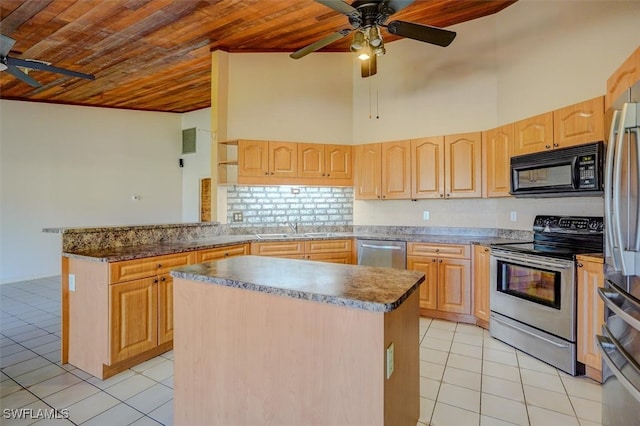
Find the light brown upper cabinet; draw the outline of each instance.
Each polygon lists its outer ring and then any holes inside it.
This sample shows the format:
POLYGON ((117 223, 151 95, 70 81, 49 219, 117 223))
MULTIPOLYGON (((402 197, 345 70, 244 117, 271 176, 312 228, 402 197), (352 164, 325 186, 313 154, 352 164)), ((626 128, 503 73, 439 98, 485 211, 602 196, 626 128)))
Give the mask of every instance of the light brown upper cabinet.
POLYGON ((520 155, 542 151, 553 148, 554 141, 553 138, 553 112, 549 112, 543 114, 521 120, 514 123, 515 127, 514 155, 520 155))
POLYGON ((554 132, 554 147, 566 147, 604 140, 604 97, 600 96, 592 99, 556 110, 553 114, 554 132))
POLYGON ((482 133, 482 160, 483 182, 483 197, 505 197, 510 196, 510 157, 512 156, 514 139, 514 125, 513 123, 486 131, 482 133))
POLYGON ((481 154, 481 132, 469 133, 445 136, 444 140, 445 168, 445 198, 466 198, 481 197, 482 193, 481 183, 482 173, 481 167, 482 163, 481 154))
POLYGON ((321 179, 317 182, 330 184, 337 179, 352 179, 353 173, 352 147, 347 145, 311 144, 313 143, 298 143, 298 177, 305 178, 321 179))
MULTIPOLYGON (((297 162, 298 158, 297 151, 298 143, 292 142, 258 141, 238 140, 238 177, 296 177, 298 172, 297 162)), ((269 183, 269 180, 265 180, 264 183, 269 183)))
POLYGON ((382 172, 382 199, 409 199, 411 195, 411 147, 409 139, 404 141, 386 142, 381 144, 382 172))
POLYGON ((445 192, 444 175, 445 166, 444 159, 444 136, 430 137, 411 140, 411 154, 412 186, 411 199, 443 198, 445 192))
POLYGON ((355 199, 409 199, 411 195, 411 145, 409 140, 361 145, 356 146, 356 169, 355 184, 356 190, 355 199))
POLYGON ((354 183, 355 185, 355 199, 380 199, 382 195, 381 188, 381 166, 382 162, 381 155, 381 143, 357 145, 355 148, 355 157, 356 162, 354 183))
POLYGON ((640 80, 640 47, 635 50, 615 72, 611 76, 607 81, 607 89, 605 103, 605 109, 609 109, 612 105, 623 93, 626 90, 640 80))

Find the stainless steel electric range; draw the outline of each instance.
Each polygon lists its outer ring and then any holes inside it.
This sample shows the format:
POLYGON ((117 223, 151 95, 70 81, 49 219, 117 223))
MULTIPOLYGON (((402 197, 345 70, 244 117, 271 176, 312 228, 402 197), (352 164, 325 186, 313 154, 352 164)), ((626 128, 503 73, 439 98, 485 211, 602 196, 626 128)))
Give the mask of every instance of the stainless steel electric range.
POLYGON ((533 241, 526 243, 496 244, 491 246, 490 335, 547 363, 572 375, 582 374, 584 366, 578 364, 576 358, 576 254, 603 253, 603 217, 561 216, 536 216, 533 226, 534 236, 533 241))

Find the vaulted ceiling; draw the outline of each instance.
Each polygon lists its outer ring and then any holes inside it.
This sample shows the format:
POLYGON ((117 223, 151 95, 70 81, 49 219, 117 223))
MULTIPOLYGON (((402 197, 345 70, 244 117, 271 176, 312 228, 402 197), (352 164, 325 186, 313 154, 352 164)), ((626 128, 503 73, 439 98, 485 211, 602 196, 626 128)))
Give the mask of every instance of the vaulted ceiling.
MULTIPOLYGON (((170 112, 186 112, 210 106, 210 52, 218 49, 230 52, 292 52, 343 28, 350 28, 347 17, 312 0, 23 0, 1 0, 0 5, 0 33, 17 40, 9 55, 17 58, 42 60, 56 66, 95 75, 95 80, 86 80, 43 71, 31 70, 28 74, 43 85, 37 88, 27 85, 6 72, 0 72, 0 98, 7 99, 170 112)), ((439 27, 445 27, 495 13, 512 4, 517 0, 417 0, 391 18, 439 27)), ((350 36, 327 47, 322 51, 349 51, 350 36)), ((385 44, 398 38, 384 31, 385 44)))

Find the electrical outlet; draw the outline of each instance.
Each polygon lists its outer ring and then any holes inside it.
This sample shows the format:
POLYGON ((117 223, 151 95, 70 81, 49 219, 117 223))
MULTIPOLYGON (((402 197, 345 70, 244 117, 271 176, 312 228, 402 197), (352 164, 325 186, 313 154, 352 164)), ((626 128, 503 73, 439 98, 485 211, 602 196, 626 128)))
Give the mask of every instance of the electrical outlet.
POLYGON ((75 275, 73 274, 69 274, 68 277, 68 287, 69 291, 75 291, 76 289, 75 275))
POLYGON ((233 222, 243 222, 243 213, 241 212, 233 212, 232 214, 232 218, 233 222))
POLYGON ((517 212, 515 211, 511 211, 510 215, 510 219, 512 222, 516 222, 517 220, 517 212))
POLYGON ((425 220, 425 221, 430 219, 430 212, 428 211, 423 211, 423 220, 425 220))
POLYGON ((386 352, 386 378, 389 379, 393 373, 394 371, 394 344, 392 343, 387 347, 386 352))

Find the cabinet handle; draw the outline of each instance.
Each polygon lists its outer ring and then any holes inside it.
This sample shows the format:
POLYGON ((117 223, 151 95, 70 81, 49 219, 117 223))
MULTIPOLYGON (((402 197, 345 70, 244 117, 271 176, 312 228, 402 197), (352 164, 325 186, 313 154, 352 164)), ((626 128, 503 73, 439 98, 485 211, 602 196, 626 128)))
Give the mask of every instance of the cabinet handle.
POLYGON ((162 264, 157 264, 157 268, 161 268, 162 266, 162 264))
POLYGON ((441 193, 440 195, 439 193, 440 198, 443 198, 444 196, 445 195, 441 193))
POLYGON ((154 279, 153 283, 158 283, 158 279, 154 279))
POLYGON ((552 147, 549 145, 545 145, 546 150, 547 149, 550 149, 552 147))
POLYGON ((448 194, 447 192, 446 197, 449 198, 450 196, 449 192, 448 194))
POLYGON ((578 262, 577 265, 577 267, 583 267, 584 265, 582 263, 578 262))
POLYGON ((439 248, 437 248, 436 247, 435 252, 439 252, 439 248))
POLYGON ((436 262, 437 259, 433 258, 432 261, 432 262, 436 262))
POLYGON ((274 172, 271 172, 270 175, 274 175, 274 172))
POLYGON ((267 175, 270 173, 266 172, 263 174, 267 175))
POLYGON ((488 252, 491 250, 488 248, 484 248, 484 252, 488 252))
POLYGON ((441 259, 439 259, 439 263, 442 263, 444 261, 441 259))
POLYGON ((227 251, 226 253, 225 251, 224 256, 229 256, 230 255, 227 251))
POLYGON ((327 177, 330 177, 330 174, 327 174, 327 177))
POLYGON ((554 143, 553 145, 554 147, 558 147, 560 145, 558 143, 554 143))
POLYGON ((166 277, 162 277, 160 280, 161 282, 165 282, 166 281, 166 277))

